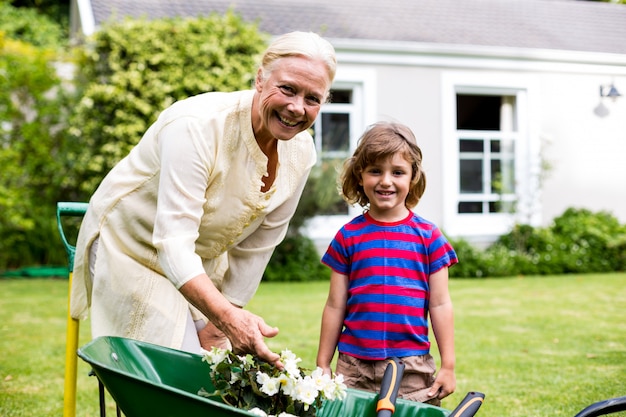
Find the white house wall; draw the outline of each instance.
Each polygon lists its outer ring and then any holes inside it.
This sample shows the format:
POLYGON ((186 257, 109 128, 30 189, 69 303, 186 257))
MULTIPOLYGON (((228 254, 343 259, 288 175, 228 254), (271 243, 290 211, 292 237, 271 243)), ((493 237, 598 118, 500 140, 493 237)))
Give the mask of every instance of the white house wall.
POLYGON ((605 210, 615 215, 623 224, 626 220, 626 97, 622 97, 613 102, 609 99, 600 99, 599 86, 613 81, 622 94, 626 93, 626 76, 611 77, 604 75, 564 74, 544 74, 541 78, 542 98, 541 102, 543 155, 549 166, 543 186, 543 216, 546 222, 562 213, 567 207, 583 207, 594 211, 605 210), (602 102, 608 114, 601 118, 594 112, 602 102))
MULTIPOLYGON (((626 222, 626 157, 626 96, 613 101, 604 98, 604 104, 610 113, 601 118, 594 111, 600 102, 599 85, 613 82, 622 93, 626 95, 626 56, 607 54, 586 54, 556 51, 542 51, 462 47, 454 47, 442 54, 443 48, 433 51, 414 45, 386 48, 371 44, 360 49, 352 43, 348 45, 337 45, 340 69, 343 65, 366 68, 375 75, 376 103, 366 102, 367 108, 375 107, 376 120, 398 120, 412 128, 424 153, 424 162, 428 178, 427 191, 415 211, 446 229, 447 223, 445 212, 450 209, 446 196, 446 158, 449 150, 442 146, 445 126, 444 86, 450 74, 461 74, 466 77, 483 79, 485 85, 496 84, 498 79, 509 80, 499 84, 522 88, 528 109, 526 130, 533 144, 527 151, 541 159, 535 171, 541 169, 540 190, 526 189, 537 202, 527 205, 533 209, 522 219, 532 219, 532 223, 545 226, 569 207, 587 208, 593 211, 605 210, 612 213, 622 222, 626 222)), ((479 222, 466 227, 480 228, 479 222)))

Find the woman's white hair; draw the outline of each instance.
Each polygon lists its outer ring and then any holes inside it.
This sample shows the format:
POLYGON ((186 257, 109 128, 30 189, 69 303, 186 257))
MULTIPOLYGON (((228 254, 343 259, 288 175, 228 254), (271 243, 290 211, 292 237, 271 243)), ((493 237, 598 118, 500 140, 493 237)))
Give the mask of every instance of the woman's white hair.
POLYGON ((267 78, 273 69, 273 64, 278 60, 282 58, 294 56, 302 56, 321 61, 325 64, 328 72, 330 86, 335 77, 337 61, 334 47, 329 42, 313 32, 306 32, 296 31, 281 35, 274 40, 268 47, 264 53, 262 58, 261 67, 264 78, 267 78))

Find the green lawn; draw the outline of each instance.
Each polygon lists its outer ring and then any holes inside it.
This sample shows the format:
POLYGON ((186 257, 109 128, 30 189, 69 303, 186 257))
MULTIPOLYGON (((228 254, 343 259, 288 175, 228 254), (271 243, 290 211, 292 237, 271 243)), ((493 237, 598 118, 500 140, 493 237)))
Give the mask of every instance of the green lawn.
MULTIPOLYGON (((453 409, 467 391, 480 391, 486 393, 486 400, 478 415, 488 417, 572 416, 591 403, 609 398, 626 395, 626 274, 515 278, 486 280, 453 280, 450 287, 455 307, 457 354, 457 392, 443 403, 444 408, 453 409)), ((0 417, 33 416, 61 416, 63 412, 63 390, 67 286, 67 280, 37 279, 0 279, 0 417)), ((280 334, 267 342, 277 352, 287 347, 303 358, 304 367, 314 367, 321 311, 326 298, 327 282, 297 284, 263 283, 249 309, 263 316, 268 323, 280 327, 280 334)), ((97 385, 86 364, 79 359, 77 416, 99 416, 97 385)), ((89 340, 89 322, 82 322, 80 333, 80 346, 89 340)), ((111 404, 106 414, 115 415, 111 404)))

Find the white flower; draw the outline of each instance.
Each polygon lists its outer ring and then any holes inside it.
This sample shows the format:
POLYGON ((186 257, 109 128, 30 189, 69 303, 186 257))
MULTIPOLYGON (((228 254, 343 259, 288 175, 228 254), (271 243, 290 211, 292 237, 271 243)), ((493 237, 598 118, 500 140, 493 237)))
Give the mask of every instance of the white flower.
POLYGON ((322 391, 328 386, 332 383, 332 381, 329 375, 323 372, 322 368, 318 367, 311 373, 310 376, 318 390, 322 391))
POLYGON ((296 388, 296 398, 297 400, 309 405, 313 403, 317 397, 319 391, 316 386, 315 382, 309 375, 298 381, 296 388))
POLYGON ((268 417, 268 415, 262 410, 257 407, 253 408, 254 409, 249 410, 250 413, 260 417, 268 417))
POLYGON ((211 370, 214 372, 217 365, 223 362, 228 356, 228 351, 217 347, 212 347, 211 351, 204 351, 204 355, 202 360, 208 362, 211 366, 211 370))
POLYGON ((211 378, 223 384, 227 381, 227 387, 221 390, 220 394, 230 404, 238 404, 237 407, 243 408, 254 407, 249 412, 260 417, 298 417, 280 410, 296 402, 302 404, 305 414, 310 415, 310 405, 318 405, 325 399, 332 400, 346 398, 346 388, 341 374, 334 377, 325 374, 319 367, 308 375, 297 365, 302 361, 289 350, 281 351, 281 360, 285 366, 282 371, 265 362, 256 363, 251 355, 239 356, 221 348, 213 348, 209 351, 203 352, 203 360, 211 365, 211 378), (268 396, 272 405, 264 405, 263 408, 255 407, 256 401, 250 397, 259 394, 259 389, 263 396, 268 396), (229 365, 218 367, 222 363, 229 365), (275 415, 268 413, 280 413, 275 415))
POLYGON ((342 374, 337 374, 333 379, 329 387, 328 396, 326 393, 326 388, 324 391, 327 399, 333 400, 337 399, 342 400, 346 398, 347 394, 347 387, 343 381, 344 379, 342 374))
POLYGON ((232 386, 233 385, 238 381, 241 380, 240 373, 236 372, 231 372, 231 377, 229 382, 232 386))
POLYGON ((277 379, 279 381, 281 389, 284 394, 293 398, 295 398, 296 394, 295 391, 297 386, 298 380, 288 375, 283 373, 278 376, 277 379))
POLYGON ((301 374, 298 364, 302 359, 297 357, 294 353, 287 349, 281 352, 281 361, 284 365, 285 372, 290 375, 294 377, 299 377, 301 374))
POLYGON ((280 387, 280 383, 278 379, 272 378, 268 375, 262 372, 257 372, 257 381, 261 386, 260 391, 270 396, 272 396, 278 393, 280 387))

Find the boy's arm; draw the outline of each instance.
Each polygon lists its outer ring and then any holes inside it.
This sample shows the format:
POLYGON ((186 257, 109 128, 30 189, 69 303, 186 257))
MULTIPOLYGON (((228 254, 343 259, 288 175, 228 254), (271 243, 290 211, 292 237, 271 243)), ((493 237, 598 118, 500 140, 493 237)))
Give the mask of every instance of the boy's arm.
POLYGON ((338 342, 343 326, 343 322, 345 315, 347 299, 348 283, 348 276, 332 271, 328 298, 323 312, 321 325, 320 338, 317 359, 317 366, 321 367, 325 373, 331 375, 332 371, 330 367, 338 342))
POLYGON ((430 294, 429 311, 433 331, 438 347, 441 360, 441 365, 439 371, 437 372, 435 381, 428 395, 432 397, 436 396, 441 399, 453 393, 456 387, 455 366, 454 329, 453 307, 448 288, 448 268, 443 268, 429 277, 430 294))

